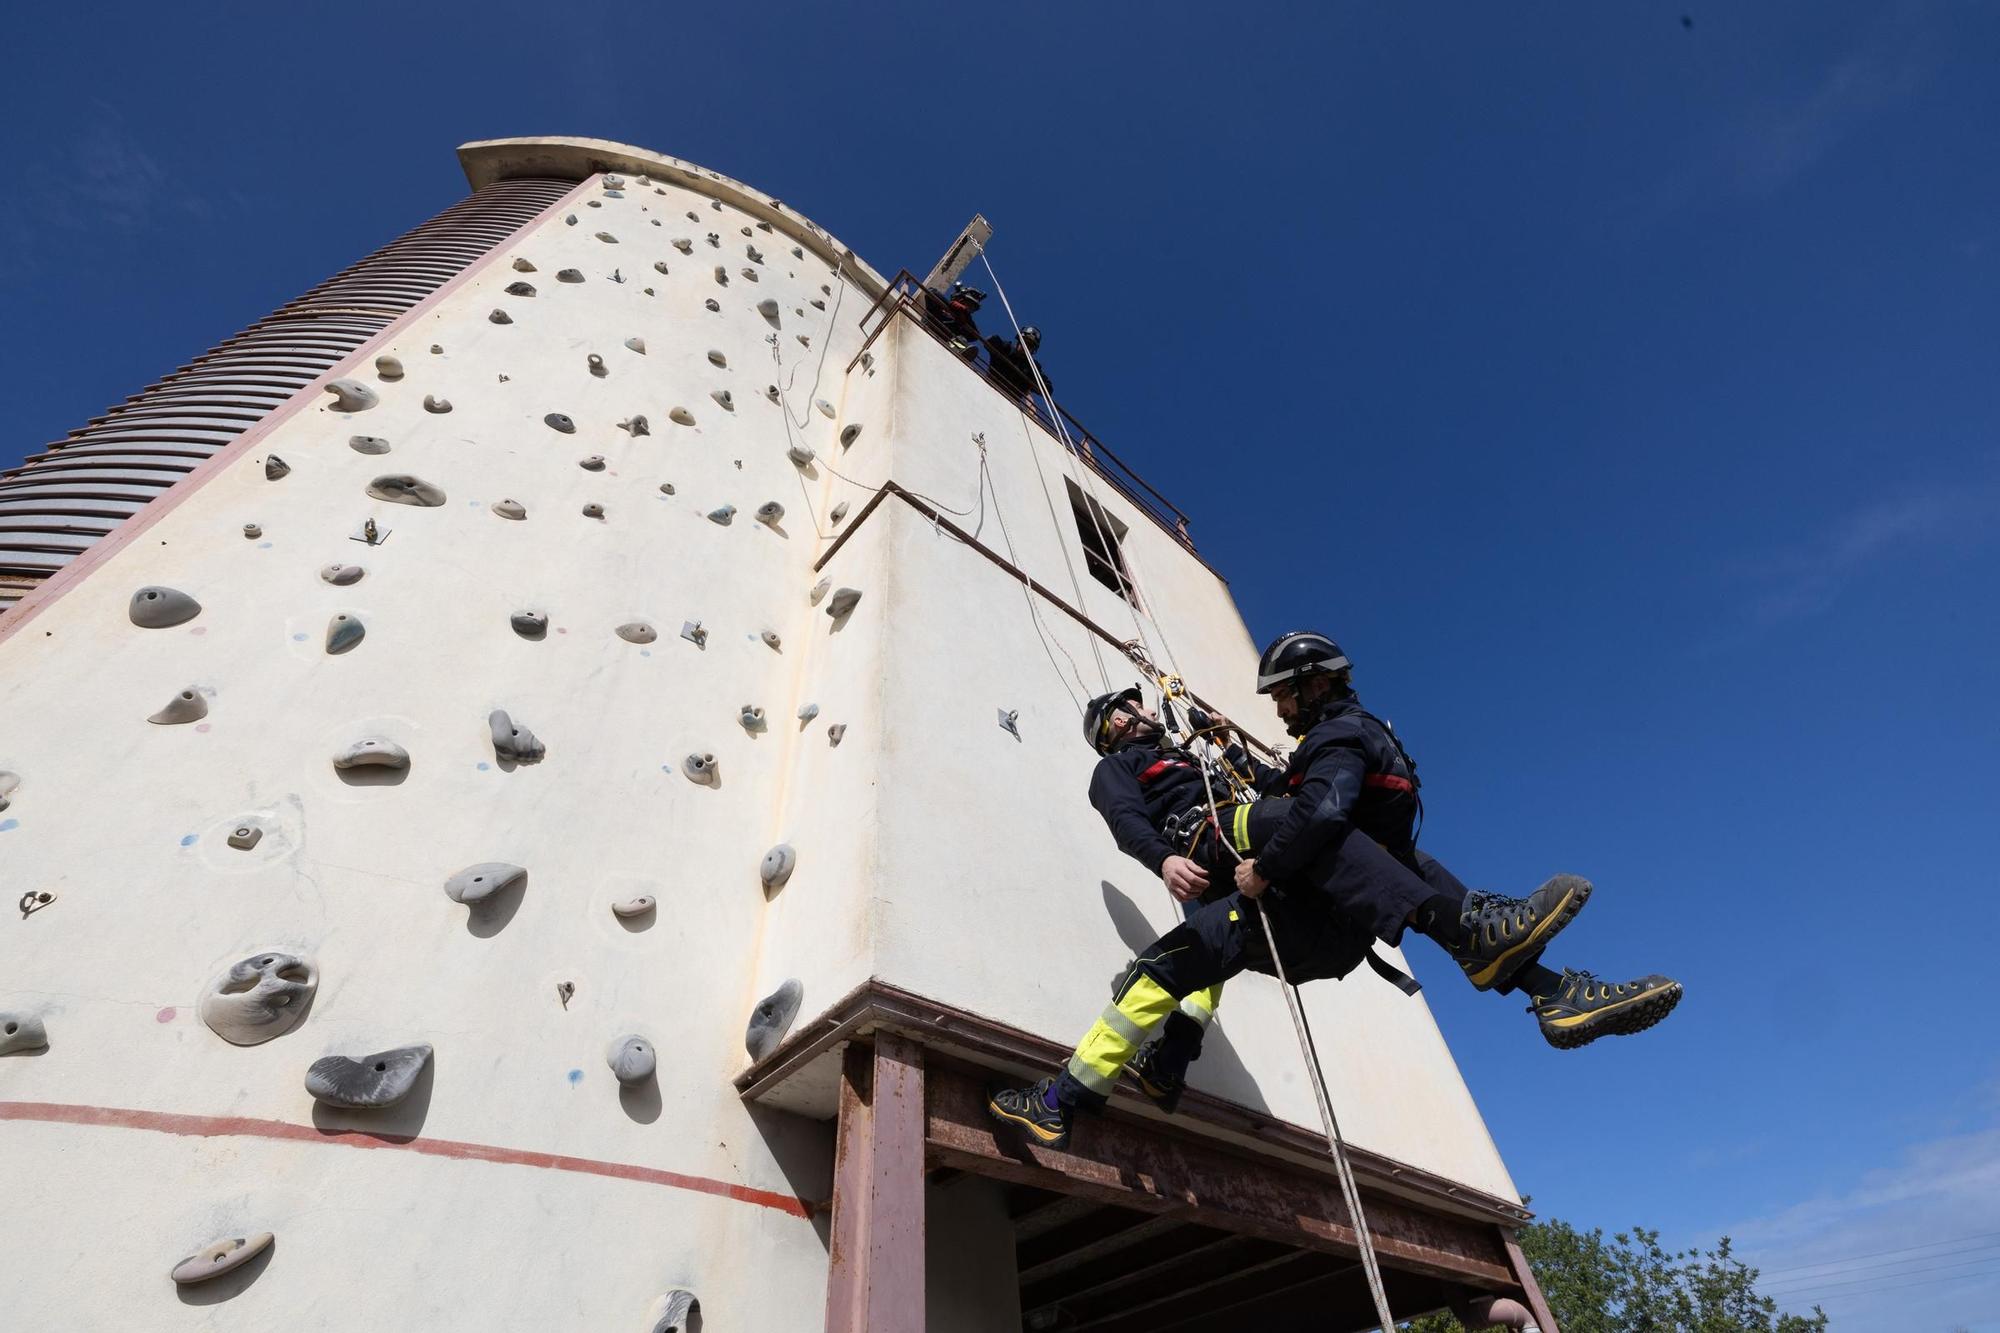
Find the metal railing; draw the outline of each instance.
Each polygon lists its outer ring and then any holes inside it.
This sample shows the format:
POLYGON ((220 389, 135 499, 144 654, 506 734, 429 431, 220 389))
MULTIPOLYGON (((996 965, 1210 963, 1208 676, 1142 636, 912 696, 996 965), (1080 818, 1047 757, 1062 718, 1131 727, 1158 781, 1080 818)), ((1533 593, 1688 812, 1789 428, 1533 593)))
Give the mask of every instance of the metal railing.
POLYGON ((1065 429, 1074 454, 1191 553, 1195 548, 1189 534, 1189 517, 1115 454, 1070 412, 1031 389, 1025 392, 995 370, 990 349, 983 342, 974 343, 939 319, 928 306, 922 283, 906 269, 900 271, 860 319, 866 338, 847 368, 850 372, 897 314, 902 313, 958 357, 997 392, 1024 410, 1051 438, 1062 444, 1065 429))

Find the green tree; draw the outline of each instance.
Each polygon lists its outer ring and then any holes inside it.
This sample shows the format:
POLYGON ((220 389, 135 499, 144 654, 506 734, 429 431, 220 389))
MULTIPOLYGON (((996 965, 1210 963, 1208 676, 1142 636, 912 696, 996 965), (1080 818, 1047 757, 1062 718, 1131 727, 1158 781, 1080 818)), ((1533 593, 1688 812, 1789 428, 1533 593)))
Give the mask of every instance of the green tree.
MULTIPOLYGON (((1657 1232, 1638 1227, 1606 1237, 1600 1228, 1585 1233, 1555 1218, 1521 1229, 1521 1247, 1564 1333, 1825 1333, 1829 1318, 1817 1306, 1811 1315, 1778 1314, 1776 1299, 1757 1293, 1758 1271, 1735 1257, 1730 1239, 1724 1236, 1713 1249, 1670 1251, 1660 1245, 1657 1232)), ((1446 1313, 1409 1321, 1409 1333, 1466 1333, 1458 1321, 1446 1313)))

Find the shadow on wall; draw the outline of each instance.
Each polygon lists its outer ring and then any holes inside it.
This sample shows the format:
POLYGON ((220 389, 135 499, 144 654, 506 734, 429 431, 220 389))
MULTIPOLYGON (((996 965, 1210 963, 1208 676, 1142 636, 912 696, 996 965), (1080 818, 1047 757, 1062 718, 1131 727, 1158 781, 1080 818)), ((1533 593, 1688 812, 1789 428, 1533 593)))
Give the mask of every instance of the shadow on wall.
MULTIPOLYGON (((1270 1110, 1256 1082, 1229 1041, 1226 1026, 1228 991, 1225 987, 1223 1002, 1203 1039, 1201 1056, 1190 1071, 1190 1083, 1206 1092, 1262 1113, 1270 1110)), ((1100 883, 1106 911, 1125 946, 1136 954, 1159 939, 1158 930, 1123 891, 1107 880, 1100 883)), ((1110 990, 1114 993, 1127 968, 1122 964, 1112 976, 1110 990)))
POLYGON ((830 1251, 830 1227, 836 1121, 816 1121, 787 1111, 746 1103, 746 1113, 783 1174, 792 1193, 813 1208, 811 1222, 822 1246, 830 1251))

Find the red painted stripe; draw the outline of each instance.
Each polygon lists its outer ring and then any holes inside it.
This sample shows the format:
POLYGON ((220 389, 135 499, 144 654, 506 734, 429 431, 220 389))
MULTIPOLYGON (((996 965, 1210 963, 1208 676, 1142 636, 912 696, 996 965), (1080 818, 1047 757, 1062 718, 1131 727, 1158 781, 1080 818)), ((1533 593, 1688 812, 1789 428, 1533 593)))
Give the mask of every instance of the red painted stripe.
POLYGON ((451 1140, 379 1134, 357 1129, 328 1129, 258 1118, 183 1114, 122 1108, 35 1102, 0 1101, 0 1119, 140 1130, 195 1137, 249 1137, 277 1141, 329 1144, 354 1148, 400 1150, 444 1158, 536 1167, 662 1185, 761 1206, 806 1219, 824 1206, 797 1197, 707 1178, 636 1165, 451 1140))

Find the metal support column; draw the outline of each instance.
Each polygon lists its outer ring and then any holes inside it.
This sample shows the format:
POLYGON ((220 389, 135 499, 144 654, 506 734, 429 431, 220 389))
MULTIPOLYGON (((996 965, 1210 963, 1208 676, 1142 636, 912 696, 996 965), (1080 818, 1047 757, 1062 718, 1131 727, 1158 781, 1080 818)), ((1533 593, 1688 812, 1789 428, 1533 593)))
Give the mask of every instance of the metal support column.
POLYGON ((872 1049, 855 1041, 846 1048, 839 1102, 826 1320, 826 1333, 922 1333, 925 1323, 925 1090, 921 1048, 890 1032, 877 1031, 872 1049))
POLYGON ((1560 1329, 1511 1228, 1501 1228, 1501 1234, 1509 1264, 1522 1288, 1528 1308, 1542 1333, 1560 1333, 1560 1329))

